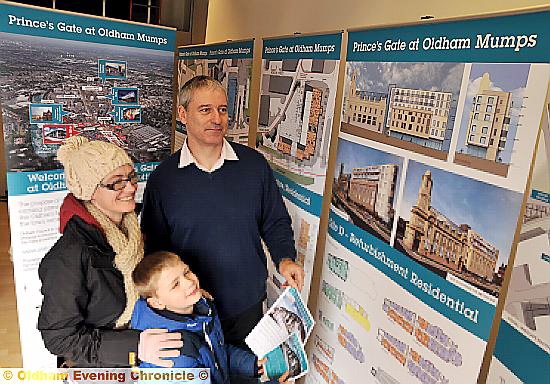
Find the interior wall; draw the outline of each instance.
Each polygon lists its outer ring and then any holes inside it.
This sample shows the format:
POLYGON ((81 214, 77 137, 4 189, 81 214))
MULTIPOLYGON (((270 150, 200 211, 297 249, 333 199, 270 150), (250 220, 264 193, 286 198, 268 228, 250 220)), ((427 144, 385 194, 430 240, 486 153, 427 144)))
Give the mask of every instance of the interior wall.
POLYGON ((431 15, 438 19, 496 12, 535 6, 548 5, 548 0, 512 0, 490 1, 469 0, 457 1, 426 0, 420 1, 397 0, 389 1, 357 0, 277 0, 210 0, 209 5, 206 38, 207 43, 221 42, 229 39, 236 40, 254 37, 259 38, 286 35, 296 32, 306 33, 331 31, 385 24, 394 24, 418 21, 422 16, 431 15))

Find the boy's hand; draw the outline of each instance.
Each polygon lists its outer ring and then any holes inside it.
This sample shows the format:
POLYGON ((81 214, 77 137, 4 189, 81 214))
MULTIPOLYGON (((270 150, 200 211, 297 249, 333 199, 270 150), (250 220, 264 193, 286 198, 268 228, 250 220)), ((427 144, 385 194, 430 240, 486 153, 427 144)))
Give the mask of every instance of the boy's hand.
POLYGON ((265 357, 263 358, 258 360, 257 364, 258 368, 258 372, 259 376, 263 375, 264 373, 264 365, 267 361, 267 358, 265 357))
POLYGON ((278 380, 278 382, 282 384, 290 384, 294 383, 294 380, 288 380, 287 382, 287 379, 289 375, 289 371, 286 371, 278 380))
MULTIPOLYGON (((287 379, 289 375, 289 371, 286 371, 280 378, 279 376, 278 382, 281 384, 290 384, 294 383, 294 380, 288 381, 287 380, 287 379)), ((265 357, 259 360, 258 361, 258 372, 260 376, 264 374, 264 366, 268 359, 265 357)))

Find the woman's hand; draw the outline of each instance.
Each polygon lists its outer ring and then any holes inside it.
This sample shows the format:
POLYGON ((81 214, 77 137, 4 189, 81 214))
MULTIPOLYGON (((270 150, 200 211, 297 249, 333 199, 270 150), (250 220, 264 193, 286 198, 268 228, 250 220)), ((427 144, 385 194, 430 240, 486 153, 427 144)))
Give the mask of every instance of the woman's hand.
POLYGON ((181 334, 178 332, 170 332, 166 329, 148 329, 141 332, 138 347, 138 358, 142 361, 166 368, 171 368, 174 362, 166 358, 174 358, 180 355, 179 349, 183 346, 183 342, 181 339, 181 334))
POLYGON ((207 299, 212 301, 214 300, 212 296, 211 297, 210 293, 203 289, 200 289, 200 291, 202 295, 202 297, 206 298, 207 299))

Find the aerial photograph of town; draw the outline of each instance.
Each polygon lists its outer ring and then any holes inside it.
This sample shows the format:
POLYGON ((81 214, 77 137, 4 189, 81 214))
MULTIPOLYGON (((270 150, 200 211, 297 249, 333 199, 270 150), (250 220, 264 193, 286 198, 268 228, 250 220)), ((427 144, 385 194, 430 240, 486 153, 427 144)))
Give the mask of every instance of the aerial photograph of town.
POLYGON ((57 169, 62 168, 55 156, 56 151, 65 138, 79 134, 95 140, 109 141, 127 150, 134 162, 150 162, 159 161, 170 154, 172 118, 172 86, 173 56, 172 52, 100 44, 94 43, 0 33, 0 48, 3 53, 0 68, 0 101, 2 105, 3 131, 7 155, 7 167, 9 172, 19 172, 57 169))

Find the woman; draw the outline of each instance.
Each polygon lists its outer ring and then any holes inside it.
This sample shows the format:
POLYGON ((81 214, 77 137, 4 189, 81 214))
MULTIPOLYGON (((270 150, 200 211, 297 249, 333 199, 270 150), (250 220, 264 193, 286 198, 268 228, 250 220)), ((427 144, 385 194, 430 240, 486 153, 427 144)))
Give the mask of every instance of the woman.
POLYGON ((38 326, 47 349, 64 360, 66 366, 93 367, 121 367, 135 364, 137 359, 170 368, 172 361, 160 358, 178 356, 182 341, 179 333, 169 333, 158 330, 139 331, 126 329, 138 295, 131 277, 132 270, 143 257, 143 244, 137 217, 134 211, 136 203, 134 199, 138 179, 131 160, 124 150, 111 143, 92 141, 80 136, 70 137, 59 149, 57 156, 64 167, 66 184, 70 192, 65 199, 60 210, 60 230, 62 236, 41 261, 39 271, 44 299, 38 321, 38 326))

